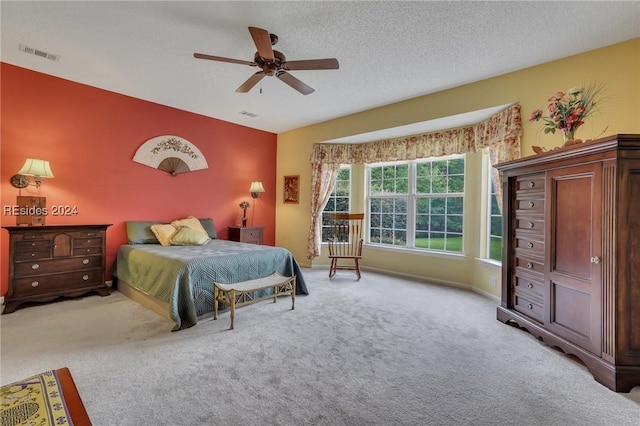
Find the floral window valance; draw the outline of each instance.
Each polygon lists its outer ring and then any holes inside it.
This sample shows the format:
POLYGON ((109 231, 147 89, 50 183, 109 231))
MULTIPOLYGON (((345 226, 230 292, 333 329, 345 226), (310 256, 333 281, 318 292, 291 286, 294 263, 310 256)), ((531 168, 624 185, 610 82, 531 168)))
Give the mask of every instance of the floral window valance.
MULTIPOLYGON (((520 158, 521 154, 520 144, 522 132, 520 105, 515 104, 477 124, 461 128, 359 144, 334 144, 324 143, 314 144, 311 160, 312 166, 312 185, 311 224, 308 237, 307 258, 312 259, 320 255, 321 245, 321 215, 328 198, 334 187, 338 169, 341 164, 362 164, 393 161, 404 161, 456 154, 474 153, 487 147, 492 165, 502 162, 520 158)), ((501 187, 497 170, 493 169, 492 176, 500 210, 501 208, 501 187)))
POLYGON ((391 161, 403 161, 448 155, 475 152, 485 148, 493 148, 500 157, 500 161, 520 158, 520 142, 522 131, 520 111, 520 104, 515 104, 487 119, 474 125, 460 128, 359 144, 336 144, 324 143, 314 144, 311 160, 312 164, 366 164, 391 161))

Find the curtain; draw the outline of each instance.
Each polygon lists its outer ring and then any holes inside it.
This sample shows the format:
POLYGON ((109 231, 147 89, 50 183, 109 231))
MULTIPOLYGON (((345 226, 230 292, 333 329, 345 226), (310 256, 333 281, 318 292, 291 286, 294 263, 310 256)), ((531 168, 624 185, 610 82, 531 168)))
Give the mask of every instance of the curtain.
POLYGON ((322 226, 322 213, 331 195, 335 188, 336 182, 340 167, 340 163, 328 163, 316 162, 312 164, 312 178, 311 185, 312 189, 311 204, 311 224, 308 237, 307 258, 312 259, 320 255, 322 238, 321 234, 322 226))
MULTIPOLYGON (((522 124, 519 104, 515 104, 483 121, 471 126, 442 131, 396 138, 361 144, 314 144, 311 158, 312 168, 312 201, 311 212, 312 222, 308 242, 308 258, 313 259, 319 255, 321 240, 321 214, 333 189, 340 164, 363 164, 394 161, 405 161, 456 154, 465 154, 488 148, 492 166, 502 162, 520 158, 521 154, 520 144, 522 133, 522 124)), ((502 212, 502 186, 499 173, 493 168, 492 176, 500 210, 502 212)))

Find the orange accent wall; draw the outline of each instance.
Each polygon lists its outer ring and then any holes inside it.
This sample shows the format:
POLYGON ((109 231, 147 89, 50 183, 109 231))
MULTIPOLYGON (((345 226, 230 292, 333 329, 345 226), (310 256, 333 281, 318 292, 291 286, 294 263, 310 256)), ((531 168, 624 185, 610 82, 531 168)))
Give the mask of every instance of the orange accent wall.
MULTIPOLYGON (((248 191, 252 180, 262 181, 266 191, 248 211, 249 225, 264 225, 264 243, 273 245, 275 238, 275 196, 277 135, 107 91, 7 64, 1 63, 0 151, 1 155, 0 184, 3 213, 0 222, 3 226, 16 224, 15 217, 5 213, 5 207, 15 205, 19 190, 10 184, 10 179, 22 166, 26 158, 41 158, 49 161, 55 178, 43 180, 41 188, 30 187, 22 190, 22 195, 46 196, 49 215, 46 219, 47 224, 112 223, 107 232, 107 269, 114 263, 118 247, 126 242, 125 220, 169 221, 190 215, 213 218, 220 238, 227 238, 227 226, 237 224, 243 214, 238 205, 243 199, 254 203, 248 191), (205 155, 209 169, 183 173, 177 176, 131 161, 141 143, 153 137, 166 134, 179 136, 193 143, 205 155), (77 206, 77 216, 51 216, 53 205, 77 206)), ((8 231, 1 230, 1 294, 6 294, 8 278, 8 231)))

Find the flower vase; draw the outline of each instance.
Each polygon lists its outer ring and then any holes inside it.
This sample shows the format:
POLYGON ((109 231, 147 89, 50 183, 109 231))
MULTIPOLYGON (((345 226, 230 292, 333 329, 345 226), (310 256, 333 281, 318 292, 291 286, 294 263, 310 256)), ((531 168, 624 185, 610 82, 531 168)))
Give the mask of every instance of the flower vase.
POLYGON ((563 134, 563 140, 564 144, 567 144, 569 142, 574 140, 575 138, 575 129, 573 130, 567 130, 562 132, 563 134))

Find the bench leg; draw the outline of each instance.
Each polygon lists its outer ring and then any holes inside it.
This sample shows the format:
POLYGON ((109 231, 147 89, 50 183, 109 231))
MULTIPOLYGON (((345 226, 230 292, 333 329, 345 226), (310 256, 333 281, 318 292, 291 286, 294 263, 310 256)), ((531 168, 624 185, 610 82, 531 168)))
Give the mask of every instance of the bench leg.
POLYGON ((214 306, 213 319, 216 320, 217 320, 218 316, 218 303, 219 289, 218 287, 214 285, 214 306))
POLYGON ((235 301, 236 299, 235 294, 235 290, 231 288, 230 293, 230 318, 231 320, 230 329, 234 329, 235 306, 235 301))

